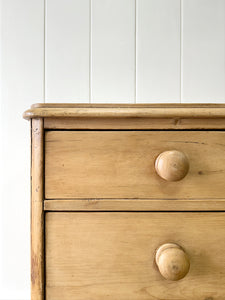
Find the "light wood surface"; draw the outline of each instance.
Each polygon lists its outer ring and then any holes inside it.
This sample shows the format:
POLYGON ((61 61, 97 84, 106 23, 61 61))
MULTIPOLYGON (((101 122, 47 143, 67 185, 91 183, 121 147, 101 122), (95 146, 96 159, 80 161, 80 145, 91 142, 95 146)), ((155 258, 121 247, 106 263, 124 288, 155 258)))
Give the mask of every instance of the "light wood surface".
POLYGON ((158 175, 162 178, 167 181, 178 181, 182 179, 187 175, 189 168, 189 162, 187 157, 183 152, 175 150, 171 150, 169 151, 165 151, 160 154, 157 158, 155 162, 155 168, 158 175))
POLYGON ((164 278, 171 281, 176 281, 181 279, 185 277, 187 274, 190 268, 190 262, 188 257, 183 248, 178 245, 174 243, 167 243, 162 245, 157 249, 155 259, 156 263, 158 267, 159 271, 164 278))
POLYGON ((69 300, 73 299, 84 300, 90 299, 95 300, 105 299, 136 300, 150 300, 171 299, 188 300, 192 299, 199 300, 206 299, 225 300, 225 262, 224 258, 225 238, 225 213, 70 213, 54 213, 46 213, 46 294, 47 300, 69 300), (167 242, 179 244, 185 251, 189 257, 191 266, 187 275, 181 280, 174 282, 165 280, 161 275, 155 263, 155 254, 158 247, 167 242))
POLYGON ((189 199, 207 199, 224 198, 225 187, 224 182, 225 163, 224 148, 225 133, 212 131, 185 131, 181 132, 171 131, 47 131, 45 137, 45 199, 88 198, 130 198, 189 199), (183 180, 176 182, 168 182, 160 178, 155 171, 154 163, 157 156, 168 149, 175 149, 186 154, 190 164, 190 169, 187 175, 183 180))
POLYGON ((225 264, 224 259, 225 237, 225 187, 224 183, 225 163, 225 132, 207 129, 225 129, 225 105, 207 105, 203 106, 175 105, 75 105, 37 104, 25 115, 26 119, 32 117, 32 196, 31 221, 31 300, 98 300, 102 299, 121 300, 160 300, 165 299, 178 300, 225 300, 225 264), (163 158, 168 163, 167 151, 175 153, 166 174, 158 163, 163 158), (176 164, 176 173, 172 172, 172 179, 177 179, 177 171, 183 179, 179 181, 168 181, 162 178, 171 179, 171 165, 176 164), (52 130, 52 129, 92 129, 90 130, 52 130), (204 130, 184 130, 182 129, 204 129, 204 130), (44 209, 46 217, 44 223, 44 209))
POLYGON ((96 117, 88 118, 87 117, 81 118, 71 117, 73 118, 59 117, 61 118, 53 117, 49 118, 44 118, 44 125, 45 129, 106 129, 136 129, 140 130, 153 129, 171 130, 202 129, 225 129, 225 118, 196 118, 192 119, 176 117, 170 118, 150 118, 152 117, 144 118, 135 117, 123 118, 106 118, 104 117, 100 118, 96 117))
POLYGON ((187 129, 225 129, 225 104, 148 104, 77 104, 65 103, 53 104, 49 103, 43 104, 33 104, 31 108, 24 113, 24 118, 28 119, 37 116, 44 117, 44 128, 51 129, 174 129, 178 130, 187 129))
POLYGON ((224 118, 224 109, 218 108, 203 108, 199 110, 191 108, 178 108, 180 109, 172 108, 168 109, 156 108, 144 108, 138 107, 134 108, 130 107, 124 108, 126 107, 116 108, 91 108, 93 109, 85 108, 42 108, 36 108, 32 110, 27 110, 24 114, 24 118, 27 119, 41 117, 45 118, 48 117, 113 117, 117 118, 136 117, 145 117, 158 118, 162 117, 167 118, 179 117, 184 118, 224 118))
POLYGON ((61 200, 44 200, 44 209, 47 211, 225 211, 225 199, 80 199, 72 200, 65 199, 61 200))
POLYGON ((31 192, 31 300, 44 300, 44 220, 43 197, 43 160, 44 162, 43 153, 44 142, 43 139, 44 134, 43 127, 43 119, 32 119, 32 169, 31 174, 32 178, 31 187, 32 187, 31 192))
POLYGON ((207 119, 216 118, 225 118, 225 105, 177 105, 164 105, 160 104, 156 105, 133 105, 125 105, 119 104, 115 105, 81 105, 73 104, 69 105, 67 104, 59 105, 55 104, 50 106, 49 104, 45 105, 35 105, 31 109, 24 112, 24 118, 27 119, 38 117, 49 118, 68 118, 77 117, 81 118, 88 117, 96 117, 100 118, 104 117, 117 118, 127 118, 131 117, 148 118, 187 118, 194 119, 209 118, 207 119))

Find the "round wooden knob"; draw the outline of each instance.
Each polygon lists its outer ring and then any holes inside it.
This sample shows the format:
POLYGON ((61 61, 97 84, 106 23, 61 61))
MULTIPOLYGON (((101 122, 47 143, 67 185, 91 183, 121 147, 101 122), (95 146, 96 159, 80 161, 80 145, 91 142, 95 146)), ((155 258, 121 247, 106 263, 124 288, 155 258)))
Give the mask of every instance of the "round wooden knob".
POLYGON ((178 245, 173 243, 168 243, 161 246, 157 249, 155 260, 159 270, 161 274, 164 278, 168 280, 175 281, 182 279, 188 273, 190 266, 189 258, 182 248, 178 245))
POLYGON ((158 175, 162 178, 168 181, 178 181, 182 179, 187 175, 189 168, 189 162, 187 157, 183 152, 175 150, 170 150, 172 151, 166 151, 161 153, 157 158, 155 162, 155 169, 158 175))

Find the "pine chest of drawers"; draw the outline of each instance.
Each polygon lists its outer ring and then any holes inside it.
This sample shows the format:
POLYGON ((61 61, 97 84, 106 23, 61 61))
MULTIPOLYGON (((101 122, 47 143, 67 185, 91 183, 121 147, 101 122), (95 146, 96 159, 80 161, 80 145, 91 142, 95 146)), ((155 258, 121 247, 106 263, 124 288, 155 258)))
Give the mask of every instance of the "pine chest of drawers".
POLYGON ((225 300, 225 105, 110 105, 36 104, 23 114, 26 119, 31 119, 32 160, 31 259, 31 278, 32 300, 163 300, 225 300))

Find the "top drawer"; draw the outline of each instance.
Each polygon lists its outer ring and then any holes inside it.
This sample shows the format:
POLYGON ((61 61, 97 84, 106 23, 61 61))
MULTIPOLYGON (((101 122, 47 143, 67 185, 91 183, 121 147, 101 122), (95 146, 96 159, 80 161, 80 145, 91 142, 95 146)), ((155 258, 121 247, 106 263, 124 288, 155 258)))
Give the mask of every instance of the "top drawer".
MULTIPOLYGON (((46 131, 45 138, 45 199, 91 198, 129 198, 176 199, 224 198, 225 194, 225 132, 219 131, 46 131), (189 160, 189 170, 186 176, 181 180, 174 182, 164 180, 155 172, 155 161, 159 154, 168 150, 175 150, 183 152, 189 160)), ((176 169, 176 160, 173 165, 176 169)))

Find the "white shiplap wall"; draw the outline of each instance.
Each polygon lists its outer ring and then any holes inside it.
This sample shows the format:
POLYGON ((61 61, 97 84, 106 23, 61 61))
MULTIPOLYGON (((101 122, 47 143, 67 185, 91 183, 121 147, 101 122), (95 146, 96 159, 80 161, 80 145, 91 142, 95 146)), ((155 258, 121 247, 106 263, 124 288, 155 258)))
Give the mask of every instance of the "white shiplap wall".
POLYGON ((136 83, 137 99, 137 103, 166 102, 180 102, 180 94, 181 50, 181 42, 180 38, 181 32, 181 0, 137 0, 137 34, 136 47, 137 51, 136 70, 137 85, 136 83))
POLYGON ((225 102, 225 0, 183 0, 182 19, 182 82, 181 91, 182 95, 181 100, 183 102, 225 102))
POLYGON ((201 102, 216 102, 225 103, 225 0, 19 0, 1 0, 0 5, 1 14, 0 59, 1 72, 0 79, 1 94, 0 111, 1 120, 0 133, 1 143, 0 180, 1 184, 0 235, 0 299, 29 299, 29 125, 22 118, 22 112, 34 102, 92 102, 108 103, 201 102))
POLYGON ((45 37, 45 98, 46 102, 61 102, 65 101, 72 102, 89 102, 89 41, 90 13, 89 0, 46 0, 46 17, 45 24, 46 26, 45 37))
POLYGON ((43 78, 44 70, 43 66, 44 54, 44 28, 43 24, 44 14, 44 6, 42 1, 32 0, 1 0, 1 38, 0 42, 1 54, 1 80, 0 85, 1 89, 0 142, 1 157, 0 190, 1 190, 0 201, 0 299, 5 300, 11 299, 15 300, 24 299, 29 299, 29 254, 30 250, 29 243, 29 216, 30 212, 29 207, 30 203, 29 198, 29 159, 30 155, 29 138, 30 133, 28 124, 22 120, 22 112, 35 101, 43 102, 44 84, 43 78))

